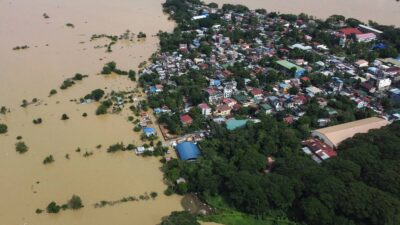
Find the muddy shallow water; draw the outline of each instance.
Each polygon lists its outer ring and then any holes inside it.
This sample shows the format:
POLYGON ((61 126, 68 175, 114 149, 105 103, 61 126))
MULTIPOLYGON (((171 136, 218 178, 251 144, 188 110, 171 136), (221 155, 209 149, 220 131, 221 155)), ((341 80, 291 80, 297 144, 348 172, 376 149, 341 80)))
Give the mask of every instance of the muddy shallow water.
POLYGON ((163 183, 158 159, 137 157, 133 152, 110 154, 105 151, 109 145, 119 142, 140 144, 139 134, 132 131, 134 125, 128 122, 129 110, 124 110, 119 114, 95 116, 96 103, 84 105, 69 101, 84 96, 94 89, 101 88, 107 92, 116 91, 130 91, 137 86, 125 77, 114 76, 104 77, 97 74, 106 62, 115 61, 120 69, 137 69, 138 64, 146 60, 157 48, 157 38, 153 36, 160 30, 169 31, 173 29, 174 24, 168 21, 161 8, 161 0, 144 1, 136 0, 121 0, 113 1, 97 0, 73 1, 57 0, 6 0, 0 0, 0 105, 11 109, 11 113, 0 116, 0 122, 8 125, 9 133, 0 136, 0 225, 85 225, 92 224, 101 225, 156 224, 173 210, 182 210, 179 196, 166 197, 162 194, 166 187, 163 183), (90 42, 92 34, 120 35, 128 29, 136 34, 143 30, 147 35, 146 40, 120 41, 112 47, 112 53, 106 53, 104 48, 94 48, 109 42, 105 39, 90 42), (60 204, 65 203, 74 193, 82 198, 85 207, 78 211, 63 211, 56 215, 44 213, 38 215, 34 212, 38 208, 45 208, 52 200, 60 204), (102 200, 111 201, 130 196, 136 196, 153 191, 158 192, 158 197, 154 200, 132 202, 101 208, 94 208, 93 204, 102 200), (64 91, 58 89, 63 80, 72 76, 78 72, 90 76, 64 91), (17 136, 22 136, 22 140, 29 146, 29 151, 21 156, 14 148, 17 136), (19 107, 23 99, 31 100, 38 97, 40 104, 31 104, 26 108, 19 107), (56 161, 49 165, 43 165, 42 160, 51 153, 56 161), (13 51, 14 46, 28 45, 30 49, 13 51), (41 117, 44 123, 37 125, 33 124, 32 120, 41 117), (48 98, 50 89, 57 89, 58 94, 48 98), (59 120, 64 112, 71 118, 66 121, 59 120), (94 153, 89 157, 83 157, 85 151, 94 153), (74 28, 66 27, 67 22, 73 24, 74 28), (83 150, 79 153, 74 151, 79 147, 83 150), (88 114, 87 118, 81 117, 84 112, 88 114), (43 17, 44 13, 48 14, 48 20, 43 17), (65 158, 66 153, 70 156, 69 160, 65 158), (95 147, 102 144, 100 150, 95 147))
POLYGON ((400 26, 400 3, 395 0, 375 0, 371 1, 361 0, 206 0, 206 2, 215 2, 221 5, 225 3, 239 4, 243 4, 251 8, 264 8, 268 11, 275 11, 283 13, 293 13, 298 14, 303 12, 319 18, 326 18, 334 14, 338 14, 359 19, 366 22, 370 20, 376 21, 382 24, 400 26))

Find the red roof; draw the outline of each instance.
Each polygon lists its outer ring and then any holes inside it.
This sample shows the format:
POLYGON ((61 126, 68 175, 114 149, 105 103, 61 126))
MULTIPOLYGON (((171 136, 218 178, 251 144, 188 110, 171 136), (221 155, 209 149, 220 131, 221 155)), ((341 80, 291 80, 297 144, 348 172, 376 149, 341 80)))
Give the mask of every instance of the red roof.
POLYGON ((263 90, 261 89, 255 88, 251 90, 251 94, 254 96, 262 95, 263 94, 263 90))
POLYGON ((220 105, 218 106, 217 107, 217 111, 222 112, 228 111, 232 109, 227 105, 220 105))
POLYGON ((311 80, 307 77, 306 76, 302 76, 300 79, 303 81, 309 81, 311 80))
POLYGON ((329 146, 323 142, 317 139, 313 138, 307 140, 302 142, 302 144, 311 150, 315 155, 324 160, 324 159, 329 158, 336 156, 337 156, 337 152, 334 150, 329 146))
POLYGON ((199 108, 204 109, 210 109, 210 108, 207 103, 202 103, 198 105, 199 108))
POLYGON ((186 114, 185 115, 181 115, 180 118, 181 122, 184 124, 190 124, 194 121, 193 120, 190 116, 191 115, 186 114))
POLYGON ((358 34, 362 34, 362 32, 356 28, 342 28, 344 29, 340 29, 339 32, 347 36, 353 35, 353 34, 357 35, 358 34))

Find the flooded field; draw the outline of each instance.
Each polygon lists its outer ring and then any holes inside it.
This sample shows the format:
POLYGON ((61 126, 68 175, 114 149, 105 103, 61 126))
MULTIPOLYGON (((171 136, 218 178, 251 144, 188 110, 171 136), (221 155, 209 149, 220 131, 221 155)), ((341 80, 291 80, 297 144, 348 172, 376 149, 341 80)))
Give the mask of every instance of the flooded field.
POLYGON ((8 125, 9 133, 0 136, 0 210, 0 224, 15 225, 85 225, 92 224, 101 225, 156 224, 173 210, 182 210, 179 196, 166 197, 162 194, 166 187, 163 183, 158 159, 137 157, 132 151, 112 154, 105 152, 108 146, 118 142, 140 144, 139 134, 132 131, 134 125, 126 120, 131 114, 127 108, 118 114, 95 116, 96 103, 86 104, 78 104, 69 100, 81 98, 94 89, 101 88, 107 93, 113 91, 132 91, 137 85, 126 77, 97 75, 106 62, 115 61, 118 67, 125 70, 135 69, 157 49, 157 37, 153 37, 159 30, 170 31, 174 26, 162 12, 161 6, 162 0, 145 1, 135 0, 121 0, 113 1, 97 0, 73 1, 57 0, 40 0, 36 1, 24 0, 0 0, 0 106, 6 106, 12 112, 0 116, 0 122, 8 125), (37 208, 45 208, 52 200, 62 205, 74 194, 81 196, 85 207, 78 211, 63 211, 56 215, 34 213, 37 208), (146 40, 122 40, 113 45, 111 53, 107 53, 105 48, 95 48, 110 43, 105 39, 90 41, 93 34, 120 35, 127 31, 137 34, 142 31, 147 34, 146 40), (131 202, 94 209, 93 204, 102 200, 112 201, 131 196, 137 196, 155 191, 159 196, 154 200, 131 202), (90 76, 64 91, 59 88, 64 79, 71 77, 76 73, 88 74, 90 76), (16 136, 20 136, 30 149, 27 153, 20 155, 15 150, 16 136), (23 98, 29 101, 35 98, 39 99, 38 103, 24 108, 20 107, 23 98), (42 160, 50 154, 54 156, 56 162, 44 166, 42 160), (16 51, 12 50, 15 46, 28 45, 28 49, 16 51), (35 125, 32 121, 37 118, 43 118, 43 124, 35 125), (52 97, 48 97, 50 89, 57 89, 58 93, 52 97), (65 113, 71 118, 63 122, 60 116, 65 113), (90 152, 94 154, 84 158, 84 152, 90 152), (89 115, 85 118, 81 116, 85 112, 89 115), (81 152, 74 151, 79 147, 81 152))
POLYGON ((320 18, 326 18, 334 14, 338 14, 359 19, 366 22, 369 20, 373 20, 382 24, 400 26, 400 2, 393 0, 375 0, 371 1, 359 0, 299 0, 295 1, 291 0, 206 0, 206 2, 215 2, 221 5, 225 3, 239 4, 243 4, 251 8, 264 8, 268 11, 275 11, 283 13, 293 13, 298 14, 303 12, 320 18))

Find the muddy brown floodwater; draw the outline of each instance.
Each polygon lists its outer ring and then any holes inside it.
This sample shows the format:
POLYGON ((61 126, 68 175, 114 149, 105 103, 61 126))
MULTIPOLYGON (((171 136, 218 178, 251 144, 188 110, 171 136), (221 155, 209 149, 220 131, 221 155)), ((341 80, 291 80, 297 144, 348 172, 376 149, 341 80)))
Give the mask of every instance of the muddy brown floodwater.
POLYGON ((283 13, 293 13, 298 14, 303 12, 319 18, 326 18, 334 14, 338 14, 359 19, 368 23, 368 20, 372 20, 382 24, 400 26, 400 2, 393 0, 313 0, 206 0, 206 2, 214 2, 221 5, 225 3, 242 4, 254 9, 259 8, 264 8, 268 11, 275 11, 283 13))
POLYGON ((163 183, 158 159, 137 157, 132 151, 113 154, 106 153, 106 148, 110 145, 121 141, 126 144, 139 142, 139 135, 132 131, 133 124, 127 122, 128 109, 116 115, 94 116, 96 104, 77 104, 69 99, 79 99, 94 89, 101 88, 107 92, 131 90, 137 86, 125 77, 115 76, 107 77, 96 75, 107 61, 116 61, 120 69, 137 69, 138 64, 148 59, 151 54, 156 51, 158 40, 154 35, 160 30, 171 31, 175 25, 162 13, 161 0, 144 1, 140 0, 34 0, 0 0, 0 105, 11 109, 11 113, 0 116, 0 122, 8 125, 9 133, 0 136, 0 225, 135 225, 153 225, 158 223, 162 217, 175 210, 181 210, 180 197, 176 196, 166 197, 162 192, 167 188, 163 183), (94 48, 109 42, 105 39, 89 42, 92 34, 120 35, 128 29, 135 34, 143 30, 147 35, 146 41, 120 41, 112 47, 112 53, 106 53, 104 48, 94 48), (38 208, 44 208, 52 201, 63 204, 74 194, 81 197, 85 207, 78 211, 63 211, 56 215, 44 213, 39 215, 34 212, 38 208), (158 192, 158 197, 154 200, 132 202, 101 208, 94 208, 93 204, 102 200, 114 200, 153 191, 158 192), (59 87, 63 80, 77 73, 89 74, 89 78, 83 80, 67 90, 61 91, 59 87), (29 151, 21 156, 15 150, 16 136, 22 136, 24 141, 29 147, 29 151), (19 107, 23 99, 31 100, 33 98, 40 98, 40 104, 30 105, 26 108, 19 107), (43 158, 51 154, 55 157, 55 162, 49 165, 42 165, 43 158), (28 45, 30 49, 13 51, 14 46, 28 45), (34 126, 32 120, 41 117, 44 123, 34 126), (49 98, 48 94, 51 89, 57 89, 59 93, 49 98), (59 120, 64 112, 71 118, 67 121, 59 120), (89 158, 82 157, 85 151, 94 152, 89 158), (74 151, 79 147, 83 150, 80 154, 74 151), (73 24, 74 28, 66 27, 67 22, 73 24), (87 118, 80 116, 85 112, 89 114, 87 118), (70 156, 69 160, 65 159, 66 153, 70 156), (51 18, 45 19, 44 12, 51 18), (95 148, 101 144, 102 149, 95 148))

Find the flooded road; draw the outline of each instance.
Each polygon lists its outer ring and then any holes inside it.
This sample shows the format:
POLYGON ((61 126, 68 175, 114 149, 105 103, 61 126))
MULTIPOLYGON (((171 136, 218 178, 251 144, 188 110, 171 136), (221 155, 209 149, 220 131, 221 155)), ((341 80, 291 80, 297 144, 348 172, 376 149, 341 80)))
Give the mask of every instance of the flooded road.
POLYGON ((121 0, 113 1, 97 0, 73 1, 57 0, 6 0, 0 0, 0 106, 5 106, 12 111, 5 115, 0 115, 0 123, 7 124, 9 132, 0 136, 0 224, 15 225, 85 225, 92 224, 101 225, 156 224, 173 210, 181 210, 180 197, 176 196, 166 197, 162 192, 167 188, 163 183, 158 159, 137 157, 133 152, 124 152, 112 154, 106 152, 107 146, 120 142, 127 144, 140 144, 139 134, 132 131, 134 125, 126 119, 133 114, 127 108, 118 114, 95 116, 96 103, 86 104, 78 104, 69 100, 82 98, 96 88, 102 88, 107 93, 114 91, 131 91, 138 85, 125 77, 117 76, 104 77, 98 74, 106 62, 115 61, 118 67, 125 70, 134 69, 156 51, 158 40, 154 35, 160 30, 169 31, 173 29, 174 24, 168 21, 161 8, 162 0, 143 1, 137 0, 121 0), (78 211, 63 211, 56 215, 34 213, 37 208, 45 208, 52 200, 62 205, 74 194, 80 196, 85 207, 78 211), (111 53, 107 53, 105 48, 94 48, 110 43, 107 39, 90 41, 93 34, 122 35, 127 29, 136 34, 142 31, 147 34, 146 40, 122 40, 113 45, 111 53), (137 196, 155 191, 159 196, 154 200, 131 202, 100 208, 94 208, 93 204, 102 200, 111 201, 130 196, 137 196), (88 74, 90 76, 64 91, 59 88, 64 79, 71 77, 76 73, 88 74), (20 155, 15 150, 16 136, 20 136, 30 149, 27 153, 20 155), (38 97, 40 103, 30 105, 25 108, 19 107, 23 99, 31 100, 38 97), (51 153, 56 161, 48 165, 43 165, 42 160, 51 153), (29 49, 16 51, 11 48, 28 44, 29 49), (43 118, 43 123, 37 126, 31 122, 37 118, 43 118), (50 89, 57 89, 58 93, 52 97, 48 97, 50 89), (65 113, 71 118, 63 122, 60 116, 65 113), (88 157, 83 157, 86 151, 94 154, 88 157), (81 116, 85 112, 89 115, 85 118, 81 116), (48 19, 44 18, 43 13, 49 15, 48 19), (67 23, 74 24, 72 29, 67 23), (74 151, 79 147, 81 152, 74 151))
POLYGON ((264 8, 268 11, 274 11, 284 13, 296 13, 294 14, 304 13, 321 18, 326 18, 334 14, 338 14, 359 19, 365 22, 372 20, 382 24, 400 26, 400 2, 393 0, 374 0, 372 1, 358 0, 282 0, 206 0, 207 3, 212 2, 218 3, 221 7, 223 3, 242 4, 254 9, 259 8, 264 8))

